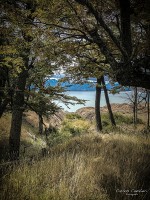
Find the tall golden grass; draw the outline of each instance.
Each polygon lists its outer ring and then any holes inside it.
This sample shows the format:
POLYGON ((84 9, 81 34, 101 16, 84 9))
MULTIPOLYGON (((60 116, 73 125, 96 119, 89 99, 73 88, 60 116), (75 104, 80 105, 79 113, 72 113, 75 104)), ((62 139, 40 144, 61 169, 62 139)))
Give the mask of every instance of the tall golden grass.
POLYGON ((148 185, 150 181, 149 161, 150 149, 149 145, 150 139, 141 135, 133 135, 111 134, 100 135, 95 133, 91 133, 86 135, 75 137, 61 144, 55 146, 49 149, 49 154, 44 158, 30 162, 23 162, 13 167, 2 179, 3 183, 1 193, 1 199, 7 200, 124 200, 129 199, 148 200, 148 185))

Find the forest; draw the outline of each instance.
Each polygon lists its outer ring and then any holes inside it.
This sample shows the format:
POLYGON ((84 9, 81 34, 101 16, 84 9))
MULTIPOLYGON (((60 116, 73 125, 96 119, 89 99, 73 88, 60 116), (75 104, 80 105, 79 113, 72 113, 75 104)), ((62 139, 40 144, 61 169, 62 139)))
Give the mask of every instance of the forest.
POLYGON ((150 164, 149 160, 150 152, 150 71, 150 2, 146 0, 65 0, 1 0, 1 15, 0 91, 0 174, 1 181, 0 199, 10 200, 116 200, 140 199, 146 200, 150 198, 150 164), (86 103, 84 99, 80 99, 75 96, 70 96, 66 93, 68 89, 65 83, 84 85, 91 79, 96 80, 95 89, 95 106, 81 108, 74 112, 66 112, 55 102, 59 101, 67 106, 86 103), (132 96, 127 95, 130 103, 126 104, 111 104, 109 93, 115 94, 128 87, 132 90, 132 96), (55 85, 47 84, 51 77, 64 73, 55 85), (120 84, 108 90, 106 86, 106 76, 112 84, 116 82, 120 84), (106 106, 101 107, 102 91, 105 97, 106 106))

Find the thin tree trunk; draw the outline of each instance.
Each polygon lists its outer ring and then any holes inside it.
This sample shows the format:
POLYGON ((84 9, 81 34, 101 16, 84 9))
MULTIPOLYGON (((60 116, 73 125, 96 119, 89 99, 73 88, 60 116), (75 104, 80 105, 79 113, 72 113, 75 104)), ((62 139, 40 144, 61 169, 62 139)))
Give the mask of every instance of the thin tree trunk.
POLYGON ((111 124, 114 126, 116 126, 115 120, 113 114, 111 107, 111 105, 109 99, 108 92, 105 84, 104 77, 103 75, 102 80, 102 82, 105 96, 107 107, 109 112, 109 116, 111 121, 111 124))
POLYGON ((147 126, 149 129, 150 125, 150 111, 149 107, 150 99, 150 92, 148 90, 147 93, 147 126))
POLYGON ((135 89, 135 124, 137 124, 137 116, 138 108, 137 95, 137 86, 135 89))
POLYGON ((11 127, 10 132, 9 145, 10 159, 12 160, 16 160, 19 158, 20 140, 21 131, 22 121, 22 117, 24 109, 24 92, 26 84, 26 81, 28 73, 27 70, 23 70, 20 74, 18 78, 18 81, 16 91, 14 98, 12 114, 11 127))
POLYGON ((135 126, 137 123, 137 89, 135 86, 134 91, 134 97, 133 110, 133 122, 135 126))
POLYGON ((42 115, 39 114, 39 133, 42 134, 43 134, 43 119, 42 115))
POLYGON ((96 90, 95 105, 95 111, 96 125, 97 130, 99 133, 102 129, 101 115, 100 112, 100 105, 101 91, 101 85, 100 87, 102 79, 101 78, 99 79, 98 77, 97 81, 96 90))
POLYGON ((135 103, 134 101, 133 110, 133 124, 135 125, 136 124, 135 117, 135 103))

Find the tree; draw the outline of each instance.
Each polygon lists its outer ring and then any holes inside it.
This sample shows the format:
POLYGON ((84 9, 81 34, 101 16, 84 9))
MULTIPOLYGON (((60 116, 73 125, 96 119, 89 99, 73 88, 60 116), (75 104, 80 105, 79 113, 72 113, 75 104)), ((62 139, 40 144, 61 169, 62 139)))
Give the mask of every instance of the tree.
POLYGON ((145 43, 148 39, 148 28, 143 28, 143 29, 139 26, 142 22, 142 27, 147 27, 148 12, 147 11, 145 5, 147 5, 147 0, 145 4, 141 13, 139 19, 134 12, 137 12, 140 6, 134 1, 130 2, 129 0, 125 2, 121 0, 119 1, 111 1, 107 2, 103 1, 96 1, 91 2, 87 0, 81 0, 71 1, 67 0, 63 5, 60 13, 58 17, 58 23, 53 25, 56 27, 56 33, 60 36, 61 40, 65 40, 67 41, 72 39, 72 43, 85 43, 86 40, 89 44, 89 45, 93 44, 97 45, 102 55, 104 55, 107 62, 112 70, 110 70, 111 75, 114 79, 119 81, 123 85, 133 85, 149 88, 149 74, 147 70, 149 69, 149 56, 147 56, 148 48, 145 43), (65 18, 60 14, 63 13, 63 7, 65 10, 65 18), (144 18, 141 14, 142 13, 145 17, 144 18), (134 34, 134 37, 131 36, 134 34))
MULTIPOLYGON (((95 106, 95 115, 97 131, 101 131, 102 129, 100 107, 101 91, 103 87, 105 95, 105 96, 110 118, 112 125, 116 125, 115 122, 112 111, 106 86, 105 87, 104 75, 102 74, 106 73, 105 71, 109 72, 108 66, 107 65, 103 59, 102 57, 100 60, 100 56, 97 53, 97 49, 93 48, 95 47, 91 45, 90 46, 84 42, 83 45, 81 42, 78 47, 74 47, 70 56, 72 61, 72 57, 74 60, 74 66, 68 67, 66 69, 66 73, 68 73, 68 75, 69 79, 74 80, 74 82, 82 84, 83 83, 85 83, 86 79, 90 78, 91 77, 96 77, 97 82, 96 87, 95 106), (93 72, 93 68, 95 69, 93 72)), ((69 52, 66 53, 69 55, 69 52)), ((66 77, 65 80, 67 79, 66 77)))
POLYGON ((96 126, 98 132, 102 130, 102 124, 101 119, 100 106, 101 92, 101 86, 102 78, 97 78, 96 90, 95 105, 95 112, 96 126))
POLYGON ((113 114, 110 103, 108 94, 107 89, 105 83, 104 76, 102 76, 102 83, 104 91, 106 102, 108 110, 111 123, 113 126, 116 126, 116 124, 113 114))
POLYGON ((147 92, 147 126, 149 129, 150 125, 150 110, 149 106, 150 102, 150 92, 149 91, 145 91, 147 92))
POLYGON ((128 96, 128 99, 132 106, 133 112, 133 124, 136 125, 138 121, 138 112, 140 109, 140 104, 145 102, 146 104, 147 100, 147 93, 145 89, 134 87, 135 88, 130 88, 132 89, 132 93, 130 94, 127 93, 126 95, 128 96))
POLYGON ((140 87, 149 88, 149 80, 150 76, 148 72, 149 68, 149 62, 150 60, 148 54, 149 50, 147 45, 145 41, 149 41, 148 38, 149 33, 148 26, 148 11, 146 7, 148 4, 147 0, 138 4, 134 1, 130 2, 129 0, 125 2, 122 0, 118 0, 114 1, 110 0, 106 2, 102 0, 100 1, 96 0, 92 1, 86 0, 67 0, 61 2, 62 7, 58 16, 58 22, 59 23, 55 24, 57 32, 60 36, 64 40, 68 38, 74 38, 74 42, 78 40, 79 41, 85 40, 90 43, 95 43, 98 47, 102 55, 104 55, 112 70, 112 74, 115 80, 123 85, 140 87), (139 12, 138 12, 141 3, 143 9, 139 12), (141 28, 141 24, 142 22, 142 26, 147 28, 141 28), (65 17, 61 15, 65 13, 65 17))
MULTIPOLYGON (((8 31, 9 41, 8 49, 11 49, 12 53, 8 55, 5 50, 3 57, 3 66, 11 69, 12 75, 9 70, 9 76, 11 76, 12 85, 14 86, 13 90, 12 101, 12 117, 9 142, 10 148, 10 159, 14 160, 19 158, 20 139, 22 122, 22 117, 24 110, 28 108, 32 109, 37 112, 40 118, 40 131, 42 131, 42 127, 41 124, 43 115, 48 114, 48 112, 54 113, 54 110, 57 111, 57 107, 50 101, 56 99, 56 96, 67 103, 69 103, 70 99, 77 100, 77 98, 70 98, 63 94, 64 88, 62 91, 61 87, 52 88, 52 87, 45 88, 42 84, 43 79, 48 75, 53 74, 53 71, 57 69, 56 67, 60 62, 57 54, 55 50, 56 47, 55 42, 56 42, 53 28, 48 28, 38 23, 42 14, 41 14, 40 10, 42 5, 35 1, 26 0, 28 1, 19 0, 21 1, 4 1, 2 5, 3 7, 3 13, 5 20, 5 29, 9 28, 11 30, 10 33, 8 31), (32 91, 30 86, 35 83, 37 84, 37 91, 32 91), (49 100, 46 104, 47 99, 44 95, 49 94, 49 100), (41 78, 37 82, 35 81, 39 78, 41 78), (49 69, 49 72, 46 70, 49 69), (37 99, 37 102, 34 100, 37 99), (34 80, 32 79, 34 76, 34 80)), ((3 88, 2 93, 6 88, 6 82, 4 78, 2 84, 3 88)), ((0 102, 2 105, 5 100, 0 102)), ((57 51, 59 52, 58 47, 57 51)))
MULTIPOLYGON (((16 82, 16 88, 14 94, 13 100, 12 115, 11 125, 9 142, 10 152, 10 159, 14 160, 18 158, 19 156, 20 142, 20 138, 22 122, 22 117, 24 109, 24 102, 25 94, 24 96, 26 85, 27 79, 29 74, 29 70, 31 69, 33 62, 32 60, 30 61, 31 44, 33 40, 32 36, 27 32, 28 30, 23 27, 17 27, 21 29, 23 40, 22 40, 21 36, 17 38, 21 42, 23 42, 27 44, 19 49, 18 48, 18 53, 19 53, 22 60, 22 65, 20 68, 16 82)), ((26 18, 25 16, 24 19, 24 24, 26 20, 34 20, 34 18, 32 15, 35 11, 35 7, 34 3, 28 2, 25 4, 20 4, 20 9, 24 10, 23 9, 25 6, 25 11, 29 11, 29 13, 26 18)), ((17 30, 18 29, 14 30, 17 31, 17 30)))

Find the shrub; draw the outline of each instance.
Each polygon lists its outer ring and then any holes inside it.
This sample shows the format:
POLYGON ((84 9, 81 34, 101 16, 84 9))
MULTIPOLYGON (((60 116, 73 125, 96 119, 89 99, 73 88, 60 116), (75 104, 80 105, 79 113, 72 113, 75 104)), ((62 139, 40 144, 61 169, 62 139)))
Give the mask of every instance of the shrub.
POLYGON ((50 133, 48 134, 47 138, 47 142, 49 146, 52 146, 63 143, 67 141, 72 137, 79 136, 85 134, 87 134, 89 131, 90 126, 89 122, 81 118, 79 115, 75 114, 67 114, 67 116, 64 121, 63 120, 60 130, 56 129, 50 133))
MULTIPOLYGON (((116 124, 120 125, 118 124, 133 124, 133 118, 131 116, 127 116, 126 114, 126 116, 119 113, 114 113, 114 117, 116 122, 116 124)), ((106 114, 102 114, 102 124, 105 128, 105 126, 109 126, 111 123, 109 118, 109 114, 107 112, 106 114)), ((143 123, 141 119, 138 118, 137 121, 137 123, 141 124, 143 123)))
POLYGON ((90 125, 88 121, 81 119, 74 119, 72 120, 64 120, 64 122, 62 124, 61 132, 64 133, 62 132, 67 132, 71 134, 74 138, 74 136, 79 136, 79 135, 88 133, 88 131, 90 127, 90 125))
MULTIPOLYGON (((125 115, 123 115, 119 113, 114 113, 114 116, 117 123, 119 124, 123 123, 128 124, 133 124, 133 117, 125 115)), ((142 120, 138 118, 137 121, 138 124, 142 124, 144 122, 142 120)))
POLYGON ((70 120, 75 119, 81 119, 82 118, 79 114, 75 113, 67 113, 66 115, 66 119, 72 119, 70 120))
POLYGON ((47 138, 47 142, 48 146, 53 147, 51 146, 57 145, 64 142, 68 141, 69 138, 71 138, 71 134, 69 132, 65 132, 57 131, 56 132, 52 132, 47 138))

